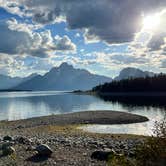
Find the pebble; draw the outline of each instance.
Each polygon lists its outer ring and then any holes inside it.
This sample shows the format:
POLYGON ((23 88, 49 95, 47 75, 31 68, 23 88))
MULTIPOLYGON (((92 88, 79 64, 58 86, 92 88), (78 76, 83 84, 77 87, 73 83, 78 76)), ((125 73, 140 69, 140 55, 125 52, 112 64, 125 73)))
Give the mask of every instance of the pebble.
POLYGON ((20 136, 15 139, 18 143, 24 144, 27 144, 28 145, 33 143, 29 138, 22 136, 20 136))

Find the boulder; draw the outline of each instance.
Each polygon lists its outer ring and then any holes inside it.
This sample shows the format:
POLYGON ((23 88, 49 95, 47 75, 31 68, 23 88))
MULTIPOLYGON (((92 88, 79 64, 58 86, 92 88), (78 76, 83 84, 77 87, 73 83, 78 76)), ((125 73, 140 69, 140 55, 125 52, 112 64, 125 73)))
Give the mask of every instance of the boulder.
POLYGON ((0 146, 0 150, 6 149, 7 148, 15 144, 12 142, 3 142, 5 143, 1 143, 0 146))
POLYGON ((3 139, 5 141, 12 141, 14 139, 12 137, 7 135, 8 136, 4 136, 3 139))
POLYGON ((8 156, 6 155, 10 155, 14 153, 15 153, 15 149, 13 147, 9 146, 10 147, 3 148, 2 153, 3 155, 8 156))
POLYGON ((45 156, 50 156, 53 152, 51 148, 47 145, 43 144, 41 144, 37 146, 35 150, 38 152, 38 155, 45 156))
POLYGON ((102 161, 107 161, 111 155, 115 155, 116 154, 115 151, 111 150, 109 151, 94 151, 91 156, 92 159, 96 159, 102 161))

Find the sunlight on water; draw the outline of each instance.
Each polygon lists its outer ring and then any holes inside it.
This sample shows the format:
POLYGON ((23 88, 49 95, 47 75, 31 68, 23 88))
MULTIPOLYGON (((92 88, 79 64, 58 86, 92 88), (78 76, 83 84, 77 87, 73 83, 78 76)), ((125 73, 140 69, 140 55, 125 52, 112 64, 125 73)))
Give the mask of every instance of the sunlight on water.
POLYGON ((148 136, 153 135, 153 122, 152 121, 143 123, 129 124, 113 125, 89 125, 81 127, 79 128, 82 129, 85 131, 91 132, 94 133, 108 133, 117 134, 118 133, 123 134, 127 134, 125 133, 129 134, 144 135, 148 136))

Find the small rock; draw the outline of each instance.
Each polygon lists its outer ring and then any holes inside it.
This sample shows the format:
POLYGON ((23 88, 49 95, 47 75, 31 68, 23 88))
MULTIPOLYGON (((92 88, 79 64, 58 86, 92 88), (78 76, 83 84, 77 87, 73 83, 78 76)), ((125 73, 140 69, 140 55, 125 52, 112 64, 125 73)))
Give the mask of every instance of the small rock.
POLYGON ((42 145, 38 145, 35 150, 37 151, 39 155, 44 156, 50 156, 53 152, 49 146, 44 144, 40 144, 42 145))
POLYGON ((20 125, 16 127, 16 129, 20 129, 25 128, 21 125, 20 125))
POLYGON ((87 153, 83 153, 83 156, 87 156, 87 153))
POLYGON ((96 159, 102 161, 107 161, 110 155, 114 155, 115 153, 116 152, 112 150, 110 151, 96 151, 92 153, 91 157, 92 159, 96 159))
POLYGON ((132 157, 136 157, 136 153, 133 151, 129 151, 128 154, 128 156, 132 158, 132 157))
POLYGON ((37 149, 33 146, 29 145, 26 149, 26 151, 33 151, 37 149))
POLYGON ((21 137, 17 137, 16 140, 18 143, 23 144, 31 144, 33 142, 31 140, 26 137, 20 136, 21 137))
POLYGON ((5 141, 12 141, 14 139, 12 137, 7 135, 8 136, 4 136, 3 139, 5 141))
POLYGON ((121 144, 119 145, 120 149, 123 149, 127 146, 125 144, 121 144))
POLYGON ((15 153, 15 149, 12 147, 11 146, 4 148, 2 151, 3 155, 8 156, 6 155, 10 155, 14 153, 15 153))

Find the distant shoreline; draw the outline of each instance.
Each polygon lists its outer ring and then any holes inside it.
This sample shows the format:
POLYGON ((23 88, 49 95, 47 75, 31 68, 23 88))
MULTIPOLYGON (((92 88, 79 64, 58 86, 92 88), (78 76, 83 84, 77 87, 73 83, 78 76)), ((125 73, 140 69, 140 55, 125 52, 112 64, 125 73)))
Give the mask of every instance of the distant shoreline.
POLYGON ((31 92, 33 90, 14 90, 10 89, 12 90, 8 89, 10 90, 3 89, 5 90, 0 90, 0 92, 31 92))
POLYGON ((113 96, 118 97, 118 96, 121 97, 126 97, 124 96, 129 97, 133 97, 131 96, 136 97, 166 97, 166 92, 109 92, 105 93, 107 92, 102 93, 100 92, 87 91, 83 91, 77 90, 79 91, 74 91, 71 93, 80 94, 91 95, 106 96, 110 96, 115 97, 113 96))
MULTIPOLYGON (((106 92, 100 93, 102 92, 85 91, 80 90, 77 90, 73 91, 65 91, 66 93, 70 93, 82 95, 92 95, 113 97, 166 97, 166 92, 106 92)), ((37 92, 39 91, 27 90, 0 90, 0 92, 37 92)), ((45 92, 47 91, 42 91, 41 89, 41 92, 45 92)), ((60 90, 59 92, 61 92, 60 90)))
POLYGON ((158 97, 156 96, 163 97, 161 96, 165 97, 166 96, 166 92, 116 92, 118 93, 114 92, 112 93, 99 93, 99 95, 104 96, 123 96, 121 97, 126 96, 128 96, 131 97, 129 96, 142 97, 140 96, 145 97, 158 97))

